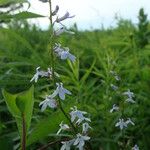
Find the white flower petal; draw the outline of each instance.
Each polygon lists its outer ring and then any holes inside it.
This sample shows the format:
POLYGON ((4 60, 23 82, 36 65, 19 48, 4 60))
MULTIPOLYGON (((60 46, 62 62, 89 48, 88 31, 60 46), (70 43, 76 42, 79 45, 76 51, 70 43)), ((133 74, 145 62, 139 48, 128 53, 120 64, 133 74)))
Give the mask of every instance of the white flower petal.
POLYGON ((47 107, 47 104, 45 103, 44 102, 41 108, 42 113, 47 107))

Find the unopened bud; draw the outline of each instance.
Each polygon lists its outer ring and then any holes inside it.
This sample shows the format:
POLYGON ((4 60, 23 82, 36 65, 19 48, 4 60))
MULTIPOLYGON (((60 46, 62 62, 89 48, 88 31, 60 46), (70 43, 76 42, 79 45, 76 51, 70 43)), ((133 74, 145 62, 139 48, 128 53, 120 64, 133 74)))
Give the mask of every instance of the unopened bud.
POLYGON ((63 16, 59 18, 57 16, 56 22, 58 23, 64 20, 70 18, 72 18, 76 15, 70 16, 69 12, 65 12, 67 13, 63 16))
POLYGON ((58 13, 59 9, 59 7, 60 6, 56 5, 55 10, 52 12, 52 16, 54 16, 58 13))

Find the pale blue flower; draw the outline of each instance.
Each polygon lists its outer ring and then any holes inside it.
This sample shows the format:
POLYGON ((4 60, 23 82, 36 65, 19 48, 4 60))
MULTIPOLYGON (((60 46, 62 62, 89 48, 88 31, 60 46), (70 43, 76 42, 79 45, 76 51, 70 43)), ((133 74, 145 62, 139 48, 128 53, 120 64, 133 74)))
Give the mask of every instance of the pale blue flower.
POLYGON ((122 94, 128 97, 125 101, 127 102, 134 103, 136 102, 132 99, 135 97, 134 93, 130 91, 130 89, 127 90, 127 91, 122 94))
POLYGON ((119 119, 119 122, 116 123, 115 126, 120 128, 121 130, 126 127, 127 127, 127 123, 123 121, 125 120, 123 119, 119 119))
POLYGON ((90 128, 91 130, 91 126, 86 122, 82 124, 82 133, 86 134, 87 133, 90 128))
POLYGON ((134 147, 132 147, 132 150, 139 150, 139 149, 138 145, 134 145, 134 147))
MULTIPOLYGON (((34 80, 36 83, 40 77, 46 77, 50 76, 51 78, 51 72, 41 71, 39 66, 38 68, 37 66, 36 71, 36 72, 33 77, 30 81, 31 82, 34 80)), ((49 69, 49 71, 50 71, 50 70, 49 69)))
POLYGON ((75 61, 76 57, 69 52, 69 48, 65 48, 67 49, 63 51, 60 53, 60 58, 63 60, 68 59, 72 61, 73 63, 75 61))
POLYGON ((54 100, 54 96, 53 98, 50 94, 50 96, 46 96, 46 97, 47 98, 38 105, 43 107, 41 107, 41 111, 44 111, 47 107, 47 106, 51 108, 56 108, 57 107, 57 103, 55 99, 54 100))
POLYGON ((132 103, 136 103, 132 98, 128 98, 124 101, 127 102, 132 103))
POLYGON ((125 95, 129 98, 131 98, 135 97, 134 93, 130 91, 130 89, 127 90, 127 91, 122 94, 125 95))
POLYGON ((88 122, 92 121, 88 118, 84 117, 85 113, 86 114, 88 113, 84 111, 77 110, 77 108, 75 105, 74 107, 70 109, 72 110, 70 113, 71 116, 71 120, 73 123, 76 119, 77 120, 76 123, 77 124, 79 124, 84 121, 90 121, 88 122))
POLYGON ((110 111, 111 114, 113 111, 118 111, 119 109, 119 107, 115 104, 113 104, 113 107, 110 111))
POLYGON ((40 70, 39 72, 40 67, 37 67, 36 70, 36 72, 30 81, 31 83, 34 79, 35 82, 37 82, 40 76, 40 70))
POLYGON ((54 32, 55 35, 58 36, 65 32, 66 33, 70 34, 74 34, 74 32, 68 31, 65 27, 61 27, 61 28, 55 31, 54 32))
POLYGON ((70 150, 70 149, 73 144, 75 140, 73 138, 72 140, 60 142, 63 144, 60 150, 70 150))
MULTIPOLYGON (((37 82, 40 77, 46 77, 49 78, 47 77, 51 78, 52 76, 52 67, 51 69, 49 68, 48 67, 47 71, 44 71, 40 70, 40 67, 37 67, 36 70, 36 72, 30 81, 30 82, 34 81, 37 82)), ((58 73, 54 72, 54 75, 57 77, 59 77, 58 73)))
POLYGON ((63 87, 63 83, 56 83, 57 88, 56 89, 52 95, 54 97, 57 95, 59 95, 59 98, 62 100, 66 99, 65 98, 65 94, 71 95, 71 92, 63 87))
MULTIPOLYGON (((48 68, 48 72, 47 70, 48 76, 52 77, 52 68, 48 68)), ((60 77, 58 73, 56 72, 54 72, 54 76, 56 77, 60 77)))
POLYGON ((73 63, 75 61, 76 57, 69 52, 69 48, 68 47, 64 48, 61 48, 61 44, 57 44, 56 42, 54 49, 54 51, 57 55, 59 57, 63 60, 68 59, 72 61, 73 63))
POLYGON ((128 118, 128 120, 126 122, 127 126, 129 124, 135 125, 133 121, 132 122, 130 118, 128 118))
POLYGON ((78 150, 83 150, 85 144, 85 140, 86 141, 90 140, 90 137, 85 135, 86 136, 84 136, 79 133, 75 136, 77 136, 73 145, 78 146, 76 147, 80 149, 78 150))
POLYGON ((57 133, 57 136, 62 130, 66 130, 70 129, 68 125, 63 123, 63 121, 62 121, 59 126, 60 126, 60 128, 57 133))
POLYGON ((127 121, 124 121, 124 119, 119 119, 119 123, 118 121, 115 126, 120 128, 122 131, 122 129, 127 127, 129 123, 130 124, 135 125, 131 120, 129 117, 127 121))

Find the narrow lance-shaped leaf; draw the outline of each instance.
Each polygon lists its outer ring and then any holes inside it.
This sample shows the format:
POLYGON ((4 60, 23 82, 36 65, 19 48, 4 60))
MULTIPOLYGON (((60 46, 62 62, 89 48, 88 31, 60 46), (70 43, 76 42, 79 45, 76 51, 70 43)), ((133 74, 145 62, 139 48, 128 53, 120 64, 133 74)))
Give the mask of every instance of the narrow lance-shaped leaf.
POLYGON ((1 14, 0 16, 0 20, 4 20, 15 19, 19 20, 24 19, 35 18, 42 17, 46 17, 39 14, 34 13, 26 11, 23 11, 25 12, 21 12, 16 14, 11 15, 5 14, 1 14))

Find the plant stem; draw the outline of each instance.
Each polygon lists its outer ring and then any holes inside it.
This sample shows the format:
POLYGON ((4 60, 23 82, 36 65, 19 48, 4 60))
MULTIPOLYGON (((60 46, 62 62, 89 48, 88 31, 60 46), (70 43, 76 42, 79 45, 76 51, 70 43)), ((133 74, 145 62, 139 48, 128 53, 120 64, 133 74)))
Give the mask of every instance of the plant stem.
POLYGON ((71 121, 64 109, 63 109, 60 99, 59 100, 59 105, 60 109, 66 118, 69 122, 73 129, 75 135, 76 133, 77 135, 77 130, 74 125, 71 121))
MULTIPOLYGON (((50 18, 49 17, 51 27, 50 28, 50 32, 51 36, 50 41, 50 50, 51 60, 52 74, 54 86, 55 88, 56 81, 54 71, 55 73, 55 69, 54 62, 55 62, 54 59, 54 54, 53 49, 54 45, 55 37, 53 33, 53 25, 52 10, 52 5, 51 0, 49 0, 49 4, 50 18)), ((74 133, 78 133, 76 131, 76 129, 72 122, 71 123, 71 119, 70 119, 65 111, 62 106, 60 99, 59 100, 59 106, 61 111, 69 122, 73 129, 74 133)))
POLYGON ((51 0, 49 0, 49 8, 50 14, 49 18, 50 22, 50 53, 51 59, 50 57, 52 70, 52 76, 54 85, 55 87, 55 80, 54 67, 55 69, 54 62, 54 54, 53 50, 54 42, 55 38, 54 40, 53 28, 53 24, 52 11, 52 5, 51 0))
POLYGON ((25 117, 23 113, 22 114, 22 138, 21 149, 24 150, 26 149, 26 128, 25 117))

